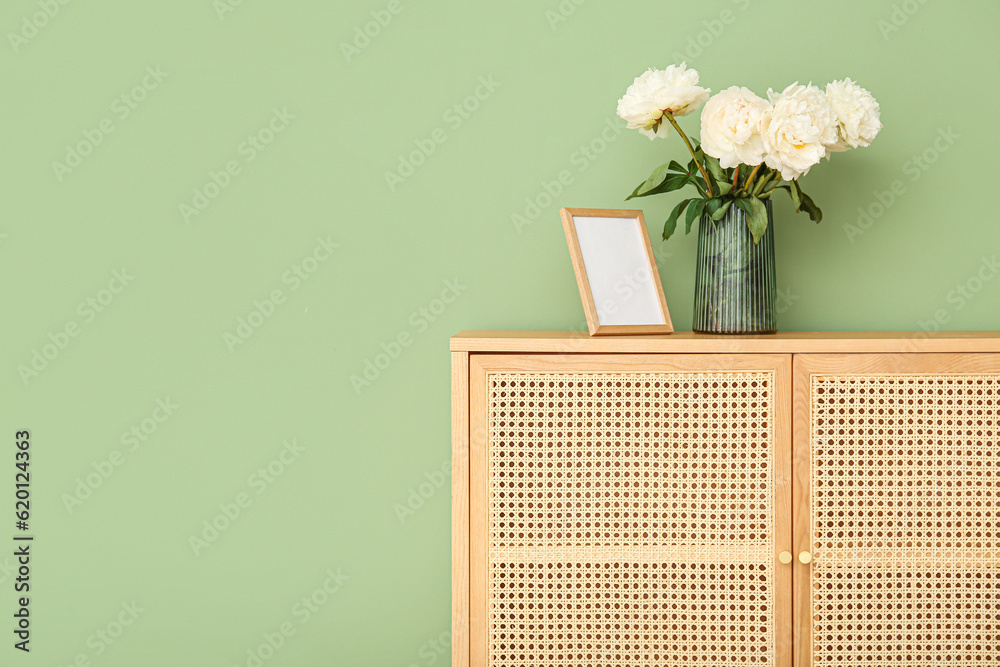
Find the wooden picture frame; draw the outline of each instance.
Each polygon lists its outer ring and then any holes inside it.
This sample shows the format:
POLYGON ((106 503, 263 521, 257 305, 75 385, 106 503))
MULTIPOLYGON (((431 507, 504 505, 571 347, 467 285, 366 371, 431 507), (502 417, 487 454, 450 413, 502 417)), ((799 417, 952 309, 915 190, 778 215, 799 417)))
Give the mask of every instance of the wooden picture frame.
POLYGON ((673 334, 673 328, 643 215, 642 210, 621 210, 564 208, 560 211, 590 335, 655 334, 673 334))

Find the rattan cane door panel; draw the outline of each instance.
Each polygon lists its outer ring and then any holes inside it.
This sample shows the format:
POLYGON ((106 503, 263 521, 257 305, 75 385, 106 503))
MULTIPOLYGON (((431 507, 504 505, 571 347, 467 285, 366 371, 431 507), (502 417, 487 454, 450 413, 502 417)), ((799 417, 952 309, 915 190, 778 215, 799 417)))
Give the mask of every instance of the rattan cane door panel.
POLYGON ((936 666, 975 667, 1000 664, 1000 488, 996 480, 1000 470, 1000 355, 838 355, 823 357, 796 357, 796 397, 807 396, 801 418, 796 407, 796 468, 803 495, 802 548, 812 551, 812 564, 796 566, 796 598, 804 629, 800 665, 936 666))
POLYGON ((471 405, 471 665, 487 667, 601 667, 754 665, 790 667, 790 567, 778 565, 775 554, 790 547, 790 357, 781 355, 614 355, 524 356, 474 355, 470 377, 471 405))

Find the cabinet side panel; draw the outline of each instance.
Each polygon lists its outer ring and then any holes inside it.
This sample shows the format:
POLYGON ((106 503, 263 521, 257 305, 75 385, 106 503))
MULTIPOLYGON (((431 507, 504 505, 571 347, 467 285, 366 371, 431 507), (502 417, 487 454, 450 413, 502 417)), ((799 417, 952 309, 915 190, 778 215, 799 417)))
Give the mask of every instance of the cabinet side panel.
POLYGON ((486 372, 481 363, 483 357, 488 355, 473 355, 470 359, 469 389, 470 421, 469 497, 470 501, 469 542, 470 567, 469 572, 469 663, 470 667, 488 667, 488 536, 489 526, 487 477, 488 471, 487 449, 488 445, 488 395, 486 383, 486 372))
POLYGON ((451 356, 452 408, 452 639, 452 667, 468 667, 469 661, 469 450, 469 354, 465 352, 452 352, 451 356))

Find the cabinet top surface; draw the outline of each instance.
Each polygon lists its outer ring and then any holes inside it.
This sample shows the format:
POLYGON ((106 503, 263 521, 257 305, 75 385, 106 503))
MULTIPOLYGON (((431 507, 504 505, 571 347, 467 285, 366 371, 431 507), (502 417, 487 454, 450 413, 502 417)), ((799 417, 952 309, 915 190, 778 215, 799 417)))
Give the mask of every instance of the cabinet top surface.
POLYGON ((918 332, 909 331, 841 332, 783 332, 765 335, 724 335, 677 332, 668 335, 592 336, 580 331, 463 331, 451 338, 451 350, 456 352, 519 353, 887 353, 1000 352, 1000 331, 918 332))

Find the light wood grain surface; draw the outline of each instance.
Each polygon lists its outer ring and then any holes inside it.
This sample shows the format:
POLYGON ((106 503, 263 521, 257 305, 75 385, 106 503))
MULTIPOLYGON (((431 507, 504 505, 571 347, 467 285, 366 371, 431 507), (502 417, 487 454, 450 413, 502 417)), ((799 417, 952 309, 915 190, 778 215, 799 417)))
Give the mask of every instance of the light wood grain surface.
POLYGON ((922 353, 945 352, 1000 352, 1000 331, 938 332, 786 332, 761 335, 723 335, 676 332, 669 335, 605 336, 592 337, 585 331, 464 331, 451 338, 451 349, 455 351, 509 353, 825 353, 922 353))
POLYGON ((469 380, 469 354, 465 352, 453 352, 451 362, 452 384, 452 612, 452 666, 457 667, 468 667, 469 655, 469 475, 469 402, 468 398, 469 380))

